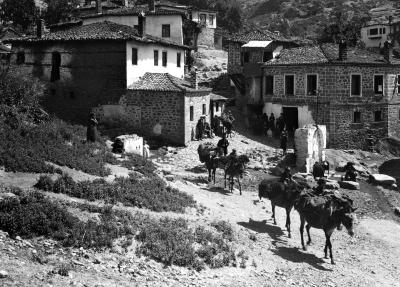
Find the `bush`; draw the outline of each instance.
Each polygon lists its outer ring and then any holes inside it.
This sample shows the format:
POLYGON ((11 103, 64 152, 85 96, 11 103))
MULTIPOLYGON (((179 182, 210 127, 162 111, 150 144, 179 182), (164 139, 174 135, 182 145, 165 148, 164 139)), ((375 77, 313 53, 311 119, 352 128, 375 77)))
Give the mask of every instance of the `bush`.
MULTIPOLYGON (((156 212, 169 211, 183 213, 186 207, 195 207, 195 202, 193 197, 167 186, 163 180, 157 177, 139 180, 133 176, 129 178, 117 178, 114 183, 109 183, 101 179, 92 182, 88 181, 75 183, 67 174, 54 181, 52 191, 56 193, 62 193, 67 195, 92 201, 97 200, 103 200, 107 203, 113 204, 119 202, 127 206, 135 206, 141 208, 146 208, 156 212)), ((52 180, 50 177, 45 178, 43 177, 39 179, 40 183, 46 181, 50 187, 52 180)), ((37 186, 41 186, 38 181, 37 186)))
POLYGON ((145 159, 143 157, 136 155, 129 155, 127 160, 122 162, 122 166, 123 166, 129 169, 134 168, 135 171, 139 172, 145 176, 147 177, 151 177, 155 176, 154 171, 155 173, 156 168, 153 162, 145 159))
POLYGON ((22 125, 16 128, 0 123, 0 136, 3 140, 0 143, 0 165, 4 166, 7 171, 20 172, 53 173, 57 171, 54 167, 47 165, 46 161, 76 169, 81 170, 87 173, 102 176, 110 174, 110 171, 103 166, 107 163, 117 163, 116 159, 111 154, 104 145, 97 143, 83 143, 86 136, 86 131, 84 127, 69 125, 60 120, 53 120, 34 126, 30 126, 22 125), (67 140, 70 144, 65 144, 67 140))
POLYGON ((40 176, 39 180, 38 181, 34 186, 35 187, 42 190, 47 191, 52 191, 54 186, 54 183, 52 179, 48 176, 40 176))
POLYGON ((0 202, 0 229, 7 232, 13 237, 18 235, 24 237, 29 238, 37 236, 43 236, 53 238, 60 241, 66 246, 83 247, 87 248, 100 247, 111 247, 113 240, 124 235, 133 235, 136 230, 129 224, 129 220, 136 219, 126 215, 126 213, 113 211, 111 207, 104 207, 100 216, 100 222, 90 220, 87 222, 82 222, 76 217, 70 214, 66 209, 59 204, 52 201, 39 192, 25 193, 22 192, 20 196, 8 198, 0 202))
POLYGON ((234 239, 234 232, 232 226, 232 225, 225 221, 221 221, 215 221, 211 223, 211 226, 215 228, 217 231, 221 232, 223 237, 230 241, 233 241, 234 239))

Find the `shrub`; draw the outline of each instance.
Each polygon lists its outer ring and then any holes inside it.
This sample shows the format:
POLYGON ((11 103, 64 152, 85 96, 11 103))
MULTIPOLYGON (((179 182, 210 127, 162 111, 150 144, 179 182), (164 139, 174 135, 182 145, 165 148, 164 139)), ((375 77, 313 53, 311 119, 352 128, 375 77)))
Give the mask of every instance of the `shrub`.
POLYGON ((118 163, 105 146, 99 143, 84 143, 86 131, 84 127, 69 125, 60 120, 53 120, 49 122, 42 123, 36 126, 30 126, 22 125, 17 128, 14 128, 6 124, 2 125, 0 120, 0 136, 3 140, 0 143, 0 165, 4 166, 7 171, 13 171, 45 173, 52 173, 56 172, 55 168, 46 164, 46 161, 76 169, 81 170, 87 173, 102 176, 110 174, 110 171, 103 166, 107 163, 118 163), (67 140, 70 144, 65 144, 67 140))
POLYGON ((35 187, 42 190, 47 191, 52 191, 54 186, 54 182, 51 177, 41 175, 37 183, 33 186, 35 187))
POLYGON ((129 169, 134 168, 135 171, 139 172, 144 175, 144 176, 149 177, 155 176, 154 171, 155 173, 156 168, 153 162, 145 159, 143 157, 136 155, 129 155, 127 160, 122 162, 122 166, 123 166, 129 169))
POLYGON ((218 231, 222 233, 222 236, 230 241, 233 241, 234 239, 234 232, 231 224, 225 221, 221 221, 223 220, 219 221, 215 221, 211 223, 211 227, 212 226, 218 231))
MULTIPOLYGON (((96 200, 103 200, 107 203, 113 204, 119 202, 127 206, 135 206, 141 208, 147 208, 151 210, 159 212, 164 211, 170 211, 183 213, 186 207, 195 207, 195 202, 193 197, 176 189, 168 187, 163 180, 157 177, 139 180, 132 176, 129 178, 117 178, 114 183, 109 183, 103 180, 96 180, 92 182, 87 181, 75 183, 69 175, 64 175, 55 181, 53 185, 52 191, 56 193, 62 193, 74 197, 86 199, 91 201, 96 200)), ((48 185, 51 185, 51 179, 47 178, 48 185)), ((39 181, 44 181, 44 179, 39 179, 39 181)), ((38 181, 37 186, 40 186, 38 181)))

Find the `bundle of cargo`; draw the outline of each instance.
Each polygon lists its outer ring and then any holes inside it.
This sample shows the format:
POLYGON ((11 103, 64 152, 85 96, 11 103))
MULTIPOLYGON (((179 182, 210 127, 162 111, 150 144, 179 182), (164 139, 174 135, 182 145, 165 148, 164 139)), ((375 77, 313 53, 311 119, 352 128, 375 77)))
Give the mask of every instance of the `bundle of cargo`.
POLYGON ((202 163, 203 163, 209 158, 210 154, 211 153, 215 152, 216 148, 217 148, 214 144, 210 142, 206 142, 199 145, 198 150, 199 158, 202 163))

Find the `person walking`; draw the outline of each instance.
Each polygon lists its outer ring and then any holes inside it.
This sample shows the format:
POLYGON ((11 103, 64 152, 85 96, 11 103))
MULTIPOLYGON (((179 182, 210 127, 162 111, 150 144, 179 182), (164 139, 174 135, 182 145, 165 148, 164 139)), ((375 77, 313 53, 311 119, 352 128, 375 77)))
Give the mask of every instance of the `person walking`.
POLYGON ((87 128, 87 142, 96 142, 97 138, 97 128, 98 122, 96 118, 94 113, 92 112, 89 117, 87 128))
POLYGON ((218 141, 217 146, 217 147, 223 151, 224 156, 226 156, 228 154, 228 150, 229 142, 226 138, 226 134, 224 132, 223 137, 223 138, 218 141))
POLYGON ((269 118, 269 122, 268 126, 272 133, 273 136, 275 133, 275 118, 273 113, 272 112, 269 118))
POLYGON ((283 155, 286 155, 287 145, 288 138, 287 133, 285 130, 283 130, 280 137, 280 147, 281 147, 283 151, 283 155))

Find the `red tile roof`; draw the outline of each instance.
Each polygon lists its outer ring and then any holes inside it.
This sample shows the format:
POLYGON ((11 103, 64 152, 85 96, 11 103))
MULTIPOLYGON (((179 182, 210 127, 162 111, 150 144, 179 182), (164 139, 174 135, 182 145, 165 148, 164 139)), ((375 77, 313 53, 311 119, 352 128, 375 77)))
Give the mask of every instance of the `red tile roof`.
POLYGON ((131 90, 152 91, 174 92, 193 91, 212 91, 208 88, 200 87, 197 90, 192 87, 191 83, 187 81, 173 76, 167 73, 145 73, 140 79, 127 88, 131 90))
MULTIPOLYGON (((339 61, 339 48, 337 44, 324 44, 317 46, 307 46, 285 49, 284 48, 276 58, 269 61, 264 64, 265 66, 276 65, 302 65, 313 64, 336 63, 361 64, 388 64, 383 55, 368 51, 369 50, 348 47, 347 60, 339 61)), ((399 59, 395 59, 390 63, 395 64, 400 64, 399 59)))
POLYGON ((145 43, 154 44, 158 44, 166 46, 172 46, 185 49, 191 49, 187 46, 183 45, 167 40, 146 34, 144 37, 139 37, 137 30, 129 26, 117 24, 109 21, 104 21, 102 22, 98 22, 91 24, 75 27, 70 29, 53 32, 45 35, 41 38, 33 37, 27 37, 7 40, 7 42, 13 43, 24 42, 40 42, 73 41, 102 40, 134 40, 145 43))
POLYGON ((288 42, 292 41, 284 37, 271 32, 267 30, 260 31, 256 30, 254 30, 254 31, 236 34, 229 38, 228 40, 232 42, 247 43, 250 41, 276 41, 288 42))
POLYGON ((92 18, 100 18, 104 16, 137 16, 142 12, 144 12, 146 16, 161 15, 181 15, 181 16, 185 15, 185 13, 178 11, 156 9, 156 11, 149 11, 148 8, 144 9, 138 8, 122 7, 120 7, 115 9, 109 10, 105 10, 100 14, 92 14, 80 17, 83 19, 92 18))

